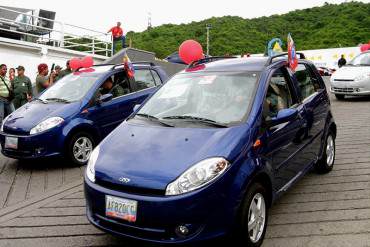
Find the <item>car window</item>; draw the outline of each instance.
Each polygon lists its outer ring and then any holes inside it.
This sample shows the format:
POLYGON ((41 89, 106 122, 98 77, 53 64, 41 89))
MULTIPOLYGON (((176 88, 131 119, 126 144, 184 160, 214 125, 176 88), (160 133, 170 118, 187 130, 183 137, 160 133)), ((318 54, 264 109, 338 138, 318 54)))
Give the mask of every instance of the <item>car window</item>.
POLYGON ((156 84, 155 83, 154 79, 150 70, 146 69, 142 69, 138 70, 135 70, 135 80, 137 85, 137 89, 138 91, 141 90, 148 88, 155 87, 156 84))
POLYGON ((278 112, 283 109, 289 108, 295 103, 291 93, 291 89, 289 85, 289 81, 288 76, 285 69, 282 68, 275 71, 271 77, 267 91, 266 97, 264 103, 264 116, 266 120, 276 117, 278 112))
POLYGON ((319 90, 321 88, 319 83, 315 76, 313 78, 312 74, 309 69, 305 64, 299 64, 296 69, 295 73, 294 73, 296 78, 299 85, 299 89, 301 93, 302 97, 303 100, 319 90))
POLYGON ((153 76, 155 80, 155 83, 157 86, 162 84, 161 78, 159 76, 157 72, 158 71, 152 70, 151 71, 153 76))
POLYGON ((120 72, 108 77, 107 77, 100 87, 99 88, 96 93, 98 97, 105 94, 112 94, 114 99, 115 98, 120 97, 127 94, 131 92, 126 74, 124 73, 126 72, 120 72))

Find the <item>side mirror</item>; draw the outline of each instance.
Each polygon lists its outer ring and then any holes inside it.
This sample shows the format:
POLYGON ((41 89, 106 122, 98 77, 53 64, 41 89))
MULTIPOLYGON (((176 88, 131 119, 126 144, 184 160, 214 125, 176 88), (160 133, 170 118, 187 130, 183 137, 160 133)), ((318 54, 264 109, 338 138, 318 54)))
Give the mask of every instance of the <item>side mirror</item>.
POLYGON ((289 109, 283 109, 278 112, 277 116, 273 118, 270 120, 266 121, 267 126, 270 127, 271 127, 284 123, 294 120, 298 117, 298 111, 297 109, 293 109, 287 108, 289 109))
POLYGON ((141 105, 140 104, 136 104, 133 108, 133 112, 136 112, 139 108, 141 105))
POLYGON ((109 93, 107 94, 101 95, 98 100, 99 103, 106 102, 110 101, 111 99, 112 101, 113 95, 109 93))

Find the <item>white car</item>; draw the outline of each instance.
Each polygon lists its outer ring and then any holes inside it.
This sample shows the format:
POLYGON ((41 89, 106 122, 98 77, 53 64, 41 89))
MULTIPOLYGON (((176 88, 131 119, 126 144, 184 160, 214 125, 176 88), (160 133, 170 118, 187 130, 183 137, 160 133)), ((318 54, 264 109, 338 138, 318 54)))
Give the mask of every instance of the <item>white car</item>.
POLYGON ((330 89, 331 93, 335 94, 336 98, 340 100, 344 99, 345 95, 354 95, 358 96, 363 95, 370 95, 370 51, 367 51, 360 54, 347 64, 339 69, 332 75, 330 80, 331 84, 331 88, 330 89))

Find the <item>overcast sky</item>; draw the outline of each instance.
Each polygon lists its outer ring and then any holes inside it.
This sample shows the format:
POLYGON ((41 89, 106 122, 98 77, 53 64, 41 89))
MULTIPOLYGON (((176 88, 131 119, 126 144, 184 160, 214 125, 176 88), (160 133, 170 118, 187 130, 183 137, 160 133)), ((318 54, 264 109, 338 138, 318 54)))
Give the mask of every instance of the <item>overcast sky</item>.
MULTIPOLYGON (((70 0, 52 1, 54 0, 34 0, 30 1, 22 0, 1 0, 1 5, 35 9, 40 8, 56 12, 56 19, 68 23, 105 32, 119 20, 123 23, 124 32, 131 31, 141 31, 145 30, 147 26, 148 14, 150 11, 152 18, 152 25, 157 26, 168 23, 178 24, 201 20, 215 16, 218 17, 226 15, 240 16, 244 18, 251 18, 276 14, 286 13, 292 10, 307 8, 315 6, 322 6, 324 2, 337 3, 345 2, 345 0, 258 0, 251 1, 243 0, 212 1, 198 0, 126 0, 121 1, 115 0, 94 1, 70 0)), ((370 0, 363 0, 362 2, 370 3, 370 0)))

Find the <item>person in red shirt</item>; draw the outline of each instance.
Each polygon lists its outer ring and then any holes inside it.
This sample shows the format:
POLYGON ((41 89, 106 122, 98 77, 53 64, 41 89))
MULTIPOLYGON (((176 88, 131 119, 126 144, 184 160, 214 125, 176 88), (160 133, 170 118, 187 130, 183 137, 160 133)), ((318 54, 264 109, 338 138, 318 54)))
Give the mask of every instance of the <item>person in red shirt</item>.
POLYGON ((108 32, 108 33, 110 32, 112 33, 113 41, 113 54, 115 53, 116 43, 117 42, 121 41, 122 43, 122 48, 124 48, 126 47, 125 42, 125 36, 123 35, 123 31, 121 27, 121 23, 119 22, 117 22, 117 25, 111 28, 108 32))

